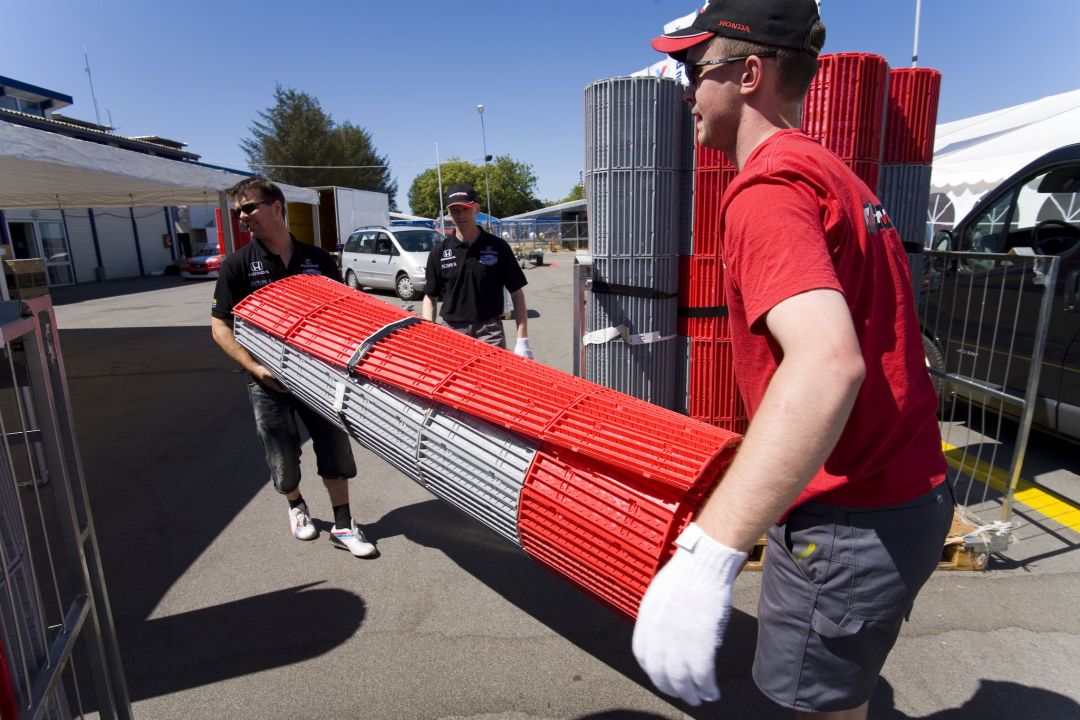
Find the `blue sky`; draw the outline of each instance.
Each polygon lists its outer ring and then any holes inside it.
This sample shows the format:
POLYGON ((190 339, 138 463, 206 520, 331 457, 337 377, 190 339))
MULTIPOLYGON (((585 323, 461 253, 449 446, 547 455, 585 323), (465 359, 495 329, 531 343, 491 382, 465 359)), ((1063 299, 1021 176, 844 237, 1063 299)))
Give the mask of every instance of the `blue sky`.
MULTIPOLYGON (((399 205, 405 210, 407 189, 416 175, 434 164, 436 142, 443 161, 453 156, 480 162, 484 149, 477 103, 484 103, 487 152, 531 164, 538 177, 538 195, 547 201, 563 198, 577 181, 583 161, 583 88, 592 81, 637 71, 660 58, 648 45, 665 23, 697 8, 685 0, 576 0, 442 2, 373 0, 231 3, 197 0, 168 3, 121 0, 9 0, 4 6, 5 37, 0 46, 0 75, 71 95, 76 103, 61 112, 93 121, 95 114, 82 53, 88 53, 101 119, 126 135, 159 135, 184 142, 206 162, 246 169, 240 146, 259 110, 270 106, 275 83, 312 93, 337 122, 348 120, 369 130, 399 183, 399 205)), ((940 123, 1079 88, 1080 0, 922 0, 918 64, 943 72, 940 123)), ((895 66, 911 65, 916 0, 822 0, 822 17, 829 31, 825 52, 875 52, 895 66)))

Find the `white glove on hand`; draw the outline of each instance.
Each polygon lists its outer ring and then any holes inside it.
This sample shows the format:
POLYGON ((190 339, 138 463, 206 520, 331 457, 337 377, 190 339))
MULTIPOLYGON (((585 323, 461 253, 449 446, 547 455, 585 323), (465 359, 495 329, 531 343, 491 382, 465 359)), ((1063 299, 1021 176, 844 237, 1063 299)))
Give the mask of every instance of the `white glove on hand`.
POLYGON ((532 359, 534 358, 528 338, 517 338, 515 346, 514 353, 527 359, 532 359))
POLYGON ((677 551, 651 582, 640 605, 632 639, 632 650, 638 662, 659 690, 695 706, 704 701, 714 701, 721 698, 715 675, 715 653, 721 643, 731 608, 733 583, 748 556, 711 538, 695 523, 691 523, 676 540, 677 551))

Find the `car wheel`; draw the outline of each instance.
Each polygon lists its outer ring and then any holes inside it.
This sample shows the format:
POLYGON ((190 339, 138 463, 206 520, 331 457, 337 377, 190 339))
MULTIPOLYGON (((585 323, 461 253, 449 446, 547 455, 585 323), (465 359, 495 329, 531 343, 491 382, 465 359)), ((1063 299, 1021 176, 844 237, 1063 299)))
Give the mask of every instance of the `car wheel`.
POLYGON ((353 271, 349 270, 346 275, 346 284, 351 288, 355 290, 360 290, 361 287, 353 271))
POLYGON ((407 274, 403 273, 397 276, 395 287, 397 296, 402 300, 408 301, 416 299, 417 292, 411 280, 407 274))
MULTIPOLYGON (((945 363, 943 353, 934 340, 923 334, 924 359, 927 369, 943 373, 945 369, 945 363)), ((953 393, 950 386, 943 377, 931 373, 930 378, 938 401, 940 413, 943 417, 951 408, 953 400, 953 393)))

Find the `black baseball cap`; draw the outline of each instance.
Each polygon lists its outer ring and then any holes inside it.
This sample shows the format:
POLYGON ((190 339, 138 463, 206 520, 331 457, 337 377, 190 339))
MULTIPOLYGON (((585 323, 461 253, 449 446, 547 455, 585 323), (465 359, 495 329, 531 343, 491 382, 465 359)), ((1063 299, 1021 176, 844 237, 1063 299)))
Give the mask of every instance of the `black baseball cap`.
POLYGON ((813 0, 709 0, 699 11, 691 26, 655 38, 651 43, 654 49, 667 54, 679 54, 700 43, 717 36, 730 38, 773 47, 789 48, 818 54, 821 49, 810 44, 810 30, 819 17, 817 3, 813 0))
POLYGON ((455 205, 467 205, 478 204, 477 194, 472 186, 466 183, 457 183, 449 187, 446 196, 446 206, 451 207, 455 205))

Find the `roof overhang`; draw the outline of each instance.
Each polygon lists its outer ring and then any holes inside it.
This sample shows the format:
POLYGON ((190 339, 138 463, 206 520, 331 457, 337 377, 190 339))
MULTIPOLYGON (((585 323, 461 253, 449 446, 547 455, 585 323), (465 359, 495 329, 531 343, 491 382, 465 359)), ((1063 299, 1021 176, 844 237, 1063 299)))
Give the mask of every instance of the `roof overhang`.
MULTIPOLYGON (((148 155, 0 121, 0 209, 38 208, 123 207, 138 205, 184 205, 217 203, 218 194, 243 179, 247 174, 148 155)), ((279 184, 288 201, 318 204, 318 194, 311 189, 279 184)))

